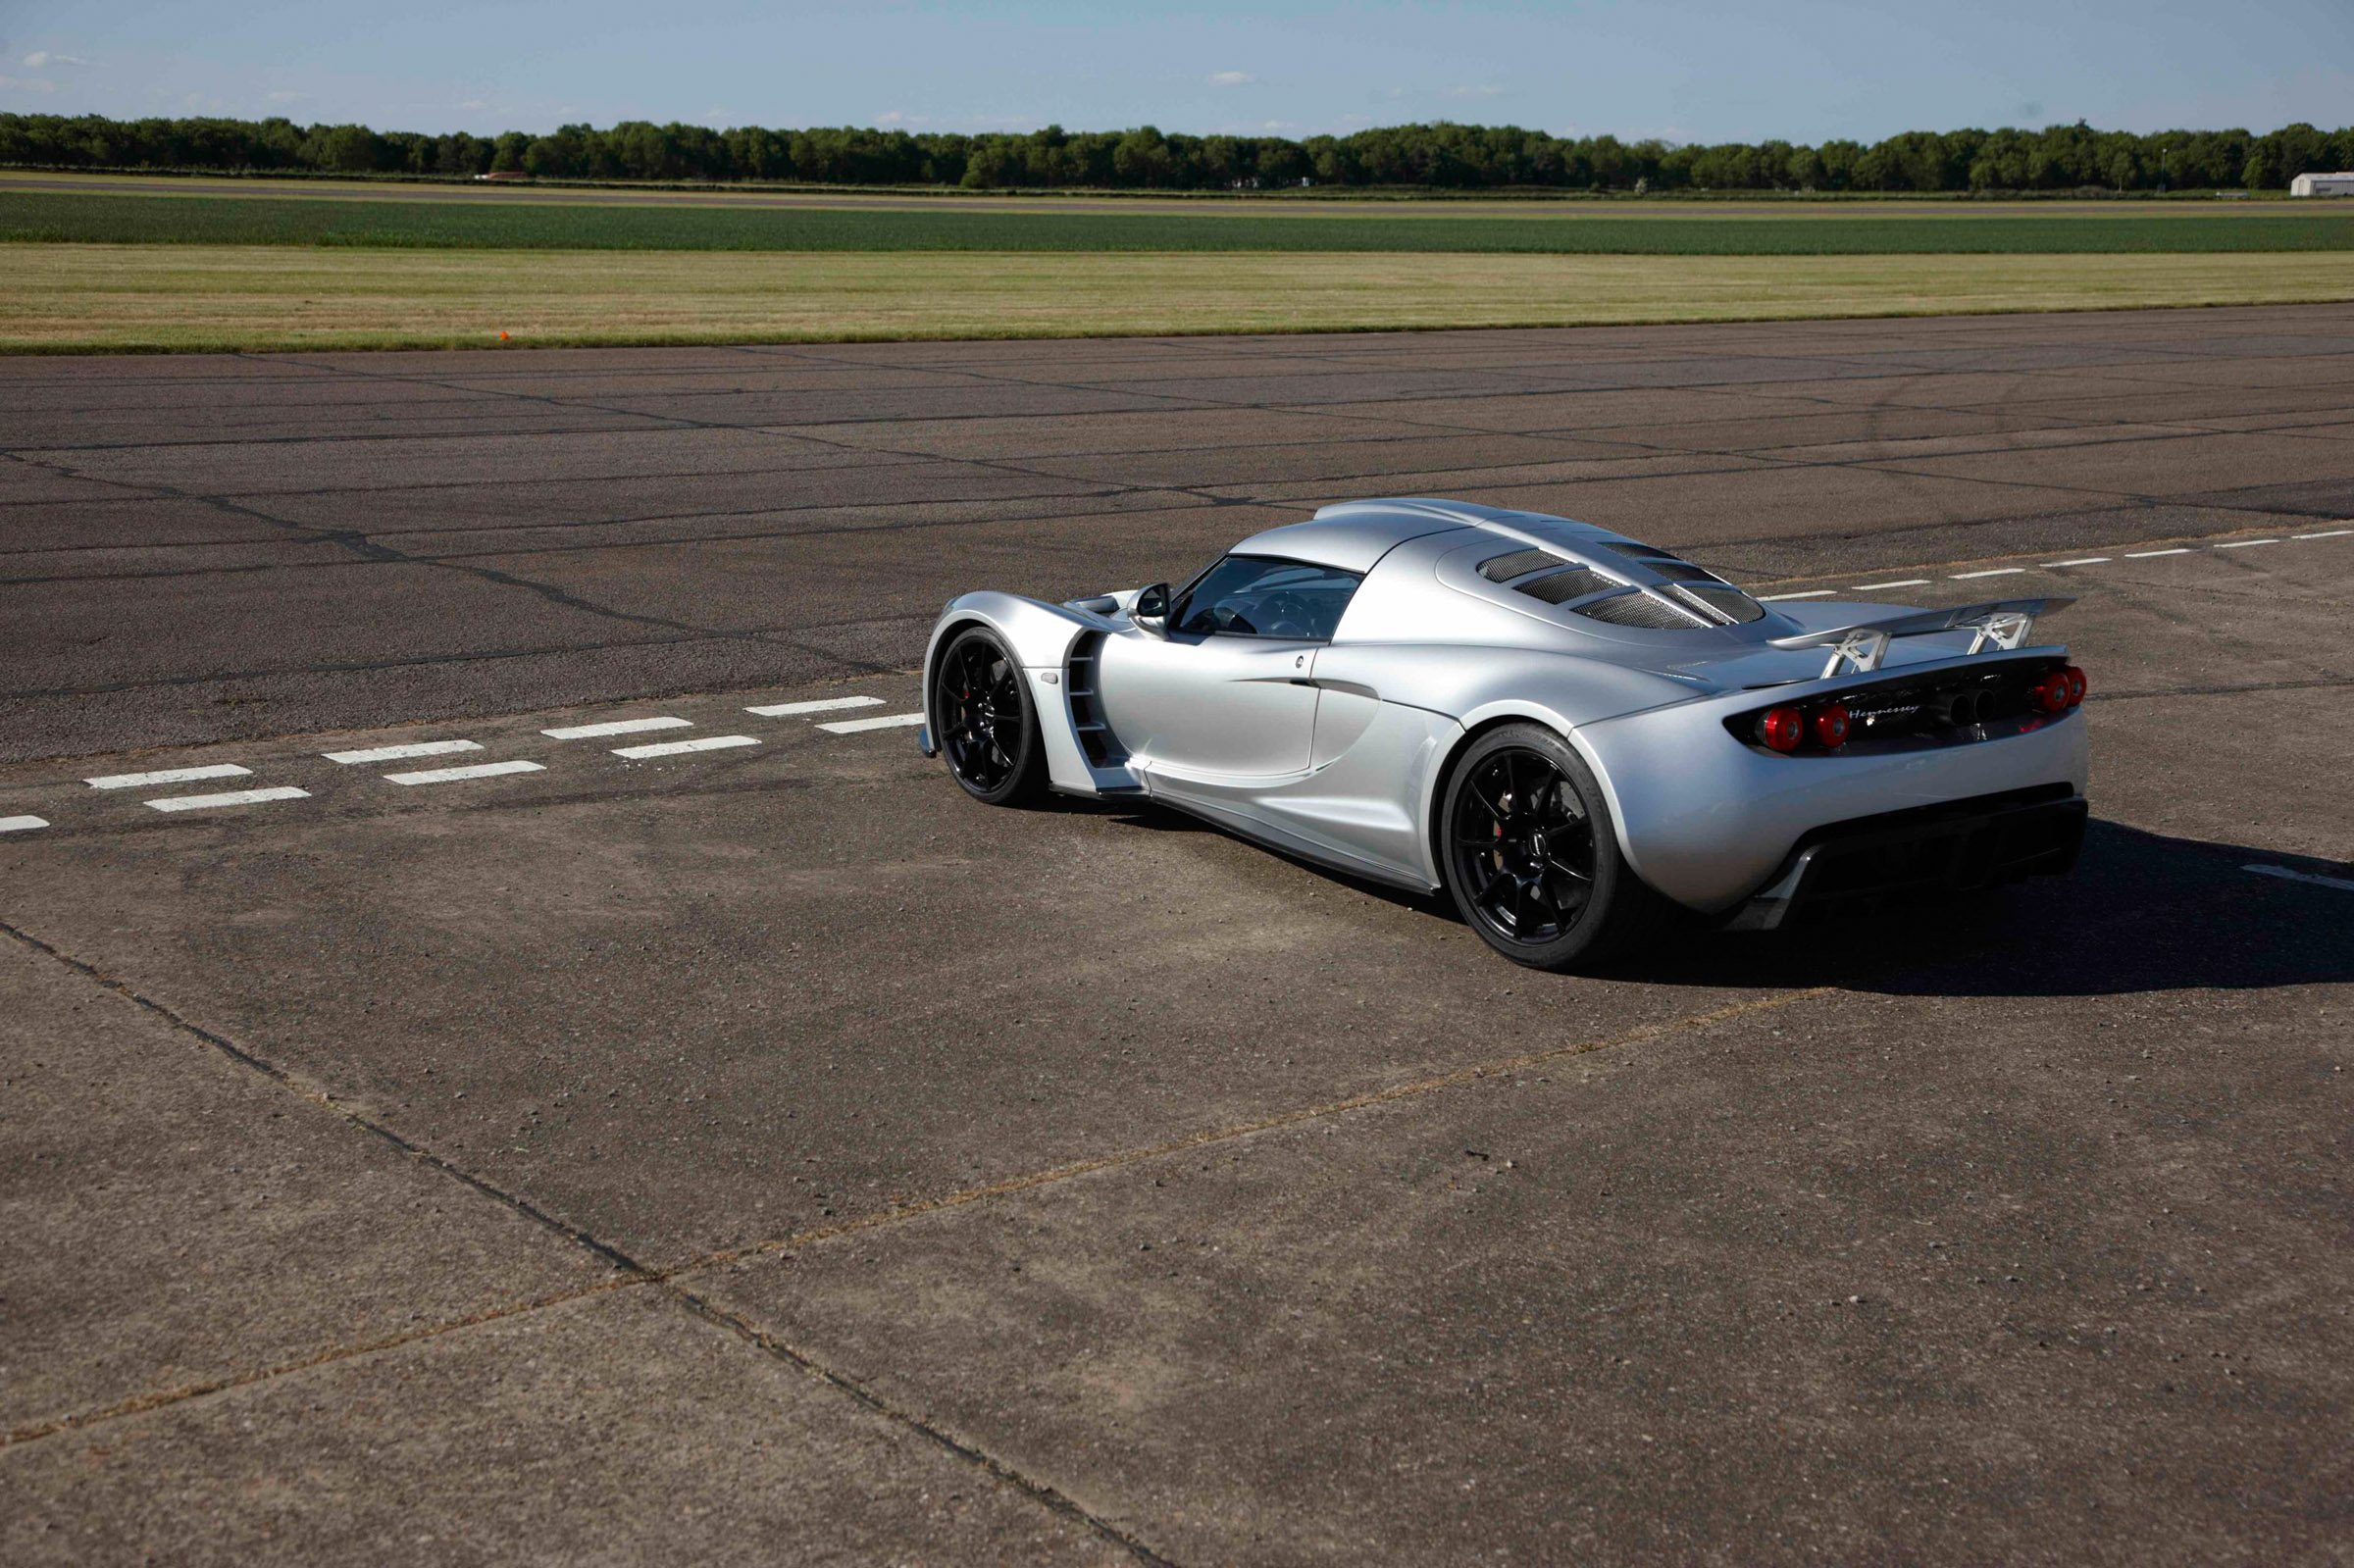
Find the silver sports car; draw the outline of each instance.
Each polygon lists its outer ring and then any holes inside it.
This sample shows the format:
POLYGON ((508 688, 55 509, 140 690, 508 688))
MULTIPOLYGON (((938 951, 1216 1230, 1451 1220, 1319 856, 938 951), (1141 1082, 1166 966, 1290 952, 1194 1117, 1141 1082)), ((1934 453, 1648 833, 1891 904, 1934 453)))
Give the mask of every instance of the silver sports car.
POLYGON ((2062 646, 2029 641, 2035 622, 2071 599, 2016 599, 1935 610, 1815 600, 1768 605, 1672 553, 1561 518, 1439 499, 1350 501, 1246 539, 1174 591, 1165 583, 1054 605, 1003 592, 969 592, 946 606, 926 652, 923 745, 980 801, 1010 804, 1043 790, 1168 803, 1280 851, 1370 880, 1450 894, 1469 924, 1510 959, 1552 970, 1624 951, 1675 905, 1749 930, 1848 911, 1898 893, 1981 887, 2073 865, 2086 821, 2084 678, 2062 646))

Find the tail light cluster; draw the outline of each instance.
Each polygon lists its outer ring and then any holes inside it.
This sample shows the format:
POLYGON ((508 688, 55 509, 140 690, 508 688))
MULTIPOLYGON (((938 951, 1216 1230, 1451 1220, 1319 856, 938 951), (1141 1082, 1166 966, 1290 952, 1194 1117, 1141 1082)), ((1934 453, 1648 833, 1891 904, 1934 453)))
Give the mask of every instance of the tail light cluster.
POLYGON ((2057 714, 2081 703, 2086 691, 2086 679, 2081 669, 2071 664, 2048 672, 2028 689, 2030 704, 2036 709, 2047 714, 2057 714))
POLYGON ((1768 709, 1758 718, 1757 734, 1759 741, 1776 752, 1794 752, 1810 742, 1824 750, 1836 750, 1847 742, 1851 726, 1851 713, 1843 703, 1833 700, 1805 705, 1785 704, 1768 709))
POLYGON ((2073 665, 2055 665, 2027 677, 1991 675, 1958 687, 1899 683, 1800 703, 1779 704, 1726 725, 1736 735, 1780 753, 1838 751, 1852 740, 1875 740, 1913 733, 1933 733, 2010 720, 2055 716, 2080 704, 2086 692, 2085 673, 2073 665))

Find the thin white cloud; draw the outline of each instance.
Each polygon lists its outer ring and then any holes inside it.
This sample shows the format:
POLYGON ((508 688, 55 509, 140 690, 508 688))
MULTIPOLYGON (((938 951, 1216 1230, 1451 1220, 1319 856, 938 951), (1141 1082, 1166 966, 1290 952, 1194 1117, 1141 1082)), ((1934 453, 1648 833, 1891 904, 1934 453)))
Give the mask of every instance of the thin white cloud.
POLYGON ((1257 79, 1254 75, 1238 70, 1216 72, 1207 77, 1208 83, 1214 86, 1229 87, 1255 83, 1257 79))
POLYGON ((20 78, 0 76, 0 88, 27 91, 38 94, 48 94, 57 91, 57 82, 39 78, 20 78))
POLYGON ((489 107, 486 101, 478 98, 461 101, 449 106, 456 110, 468 112, 478 112, 486 110, 489 107))
POLYGON ((90 63, 85 59, 65 53, 46 51, 37 51, 23 57, 23 64, 31 69, 38 70, 53 66, 86 66, 90 63))
POLYGON ((1501 96, 1507 91, 1503 86, 1491 84, 1459 85, 1447 89, 1447 96, 1458 99, 1491 98, 1501 96))
POLYGON ((266 101, 278 104, 297 102, 309 96, 305 93, 289 90, 276 90, 265 94, 266 101))

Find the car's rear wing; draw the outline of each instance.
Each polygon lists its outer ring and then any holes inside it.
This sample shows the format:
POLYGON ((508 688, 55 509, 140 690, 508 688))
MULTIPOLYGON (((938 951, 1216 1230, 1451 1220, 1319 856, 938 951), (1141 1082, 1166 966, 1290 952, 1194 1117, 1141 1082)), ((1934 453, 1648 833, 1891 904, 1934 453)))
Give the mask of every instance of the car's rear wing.
POLYGON ((1983 602, 1948 609, 1912 612, 1772 639, 1772 647, 1791 650, 1825 648, 1830 652, 1821 676, 1825 680, 1846 673, 1868 674, 1879 669, 1892 638, 1963 631, 1974 632, 1968 654, 1975 654, 1989 647, 2009 652, 2022 646, 2037 619, 2076 602, 2072 596, 1983 602))

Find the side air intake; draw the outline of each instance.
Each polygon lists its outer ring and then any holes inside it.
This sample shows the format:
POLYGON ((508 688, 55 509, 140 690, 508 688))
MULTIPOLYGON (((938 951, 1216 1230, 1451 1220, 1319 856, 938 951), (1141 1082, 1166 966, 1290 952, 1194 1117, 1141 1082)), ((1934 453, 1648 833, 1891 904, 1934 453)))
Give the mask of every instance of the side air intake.
POLYGON ((1072 720, 1083 751, 1090 764, 1100 769, 1125 764, 1126 754, 1106 725, 1098 694, 1098 654, 1105 635, 1100 631, 1082 633, 1075 641, 1066 664, 1065 684, 1072 720))

